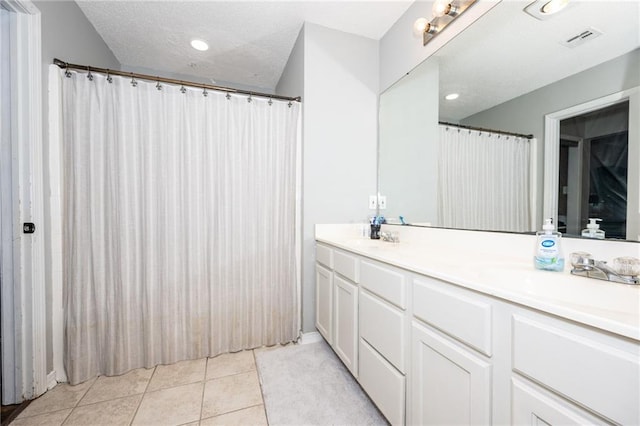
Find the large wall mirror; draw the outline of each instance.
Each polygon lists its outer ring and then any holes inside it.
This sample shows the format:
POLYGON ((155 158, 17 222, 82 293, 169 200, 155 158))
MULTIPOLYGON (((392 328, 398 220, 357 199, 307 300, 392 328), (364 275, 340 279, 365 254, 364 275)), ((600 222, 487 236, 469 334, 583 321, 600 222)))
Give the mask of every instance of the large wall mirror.
POLYGON ((471 229, 528 232, 539 229, 544 218, 551 216, 563 232, 578 236, 590 217, 602 218, 601 226, 608 238, 639 240, 640 228, 640 71, 640 1, 588 1, 572 0, 564 10, 544 20, 537 19, 524 11, 532 1, 502 1, 381 95, 379 117, 380 128, 379 149, 378 192, 387 198, 387 209, 380 212, 392 222, 401 216, 408 224, 471 229), (458 94, 457 100, 445 99, 450 94, 458 94))

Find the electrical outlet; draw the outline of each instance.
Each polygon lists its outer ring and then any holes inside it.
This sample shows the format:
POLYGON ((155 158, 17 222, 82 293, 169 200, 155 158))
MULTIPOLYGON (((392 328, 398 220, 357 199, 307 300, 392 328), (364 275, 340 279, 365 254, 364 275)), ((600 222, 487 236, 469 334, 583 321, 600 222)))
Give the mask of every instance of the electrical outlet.
POLYGON ((371 195, 369 198, 369 209, 373 210, 377 209, 378 201, 377 203, 377 198, 375 195, 371 195))
POLYGON ((380 196, 379 194, 378 199, 378 205, 381 210, 386 209, 386 196, 380 196))

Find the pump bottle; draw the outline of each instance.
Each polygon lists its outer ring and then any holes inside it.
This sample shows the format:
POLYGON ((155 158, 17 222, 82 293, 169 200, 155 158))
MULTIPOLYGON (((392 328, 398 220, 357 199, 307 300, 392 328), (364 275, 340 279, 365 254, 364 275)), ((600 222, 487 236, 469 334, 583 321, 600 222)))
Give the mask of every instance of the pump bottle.
POLYGON ((564 258, 561 247, 561 233, 556 231, 551 219, 546 219, 543 226, 543 230, 536 233, 537 237, 534 259, 534 265, 537 269, 553 271, 563 271, 564 267, 564 258))
POLYGON ((596 221, 601 221, 601 219, 595 218, 589 218, 589 222, 586 229, 582 230, 581 234, 583 237, 599 239, 605 239, 605 233, 603 230, 599 229, 599 225, 596 221))

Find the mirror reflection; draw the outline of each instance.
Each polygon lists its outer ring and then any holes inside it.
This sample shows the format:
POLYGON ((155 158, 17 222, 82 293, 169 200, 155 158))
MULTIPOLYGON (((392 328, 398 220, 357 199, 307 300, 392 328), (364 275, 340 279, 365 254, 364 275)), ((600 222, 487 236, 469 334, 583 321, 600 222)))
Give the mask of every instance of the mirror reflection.
POLYGON ((580 236, 590 218, 598 218, 607 238, 639 239, 640 223, 638 200, 640 191, 639 109, 640 63, 639 2, 615 1, 572 1, 562 12, 540 21, 523 10, 532 2, 503 1, 384 93, 380 97, 379 193, 387 197, 387 210, 381 212, 392 221, 401 215, 411 224, 473 229, 525 232, 539 229, 544 217, 553 217, 563 232, 580 236), (458 94, 457 99, 446 100, 451 94, 458 94))

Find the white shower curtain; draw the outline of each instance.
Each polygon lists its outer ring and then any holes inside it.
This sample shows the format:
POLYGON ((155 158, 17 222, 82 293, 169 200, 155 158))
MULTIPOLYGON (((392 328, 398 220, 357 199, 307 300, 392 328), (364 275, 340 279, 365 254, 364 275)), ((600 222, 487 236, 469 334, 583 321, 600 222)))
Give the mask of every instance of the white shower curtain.
POLYGON ((438 173, 438 215, 439 225, 445 227, 502 231, 523 232, 531 230, 531 184, 530 180, 531 154, 530 140, 525 138, 457 128, 452 126, 440 125, 438 173))
POLYGON ((138 367, 147 367, 295 340, 299 335, 298 292, 296 265, 296 157, 299 104, 209 91, 206 97, 201 89, 162 85, 159 91, 155 82, 137 81, 135 88, 131 79, 113 76, 111 84, 104 75, 71 72, 69 79, 60 70, 62 125, 65 369, 72 385, 98 375, 117 375, 138 367))

